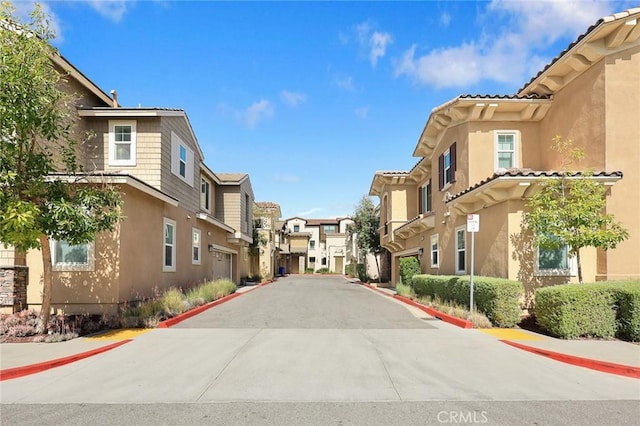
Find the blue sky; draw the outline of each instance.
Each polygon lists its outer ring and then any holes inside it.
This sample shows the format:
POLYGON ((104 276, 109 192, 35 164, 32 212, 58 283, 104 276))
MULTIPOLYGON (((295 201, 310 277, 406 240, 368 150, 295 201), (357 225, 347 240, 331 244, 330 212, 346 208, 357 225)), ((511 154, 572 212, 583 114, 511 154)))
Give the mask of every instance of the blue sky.
MULTIPOLYGON (((257 201, 271 201, 281 204, 283 217, 325 218, 350 215, 359 199, 368 192, 375 170, 408 170, 419 160, 411 155, 431 110, 460 94, 513 94, 600 17, 638 5, 631 2, 588 1, 503 1, 315 2, 119 1, 44 1, 58 35, 56 45, 64 56, 106 92, 116 88, 121 106, 184 108, 189 117, 209 167, 216 172, 249 172, 257 201)), ((13 1, 23 11, 31 7, 29 2, 13 1)))

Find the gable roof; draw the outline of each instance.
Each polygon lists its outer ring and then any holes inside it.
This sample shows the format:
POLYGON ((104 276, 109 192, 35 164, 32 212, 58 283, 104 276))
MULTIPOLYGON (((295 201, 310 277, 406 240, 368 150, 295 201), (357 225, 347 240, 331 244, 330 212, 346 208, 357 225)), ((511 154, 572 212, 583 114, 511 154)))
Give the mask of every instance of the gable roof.
POLYGON ((640 8, 636 8, 605 17, 599 20, 541 71, 514 95, 479 95, 463 94, 433 109, 430 114, 413 152, 413 156, 430 158, 441 139, 445 130, 462 122, 500 120, 515 121, 539 121, 545 117, 552 104, 553 94, 560 90, 570 82, 608 54, 640 45, 640 8))

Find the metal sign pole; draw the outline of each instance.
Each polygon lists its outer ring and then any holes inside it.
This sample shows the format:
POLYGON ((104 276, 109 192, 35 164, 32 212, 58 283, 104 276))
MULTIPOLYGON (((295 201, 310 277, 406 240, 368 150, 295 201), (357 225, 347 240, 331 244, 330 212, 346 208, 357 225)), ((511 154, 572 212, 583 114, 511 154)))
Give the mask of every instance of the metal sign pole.
POLYGON ((474 313, 473 312, 474 302, 474 258, 475 251, 474 246, 475 236, 475 232, 471 232, 471 254, 470 277, 470 312, 474 313))

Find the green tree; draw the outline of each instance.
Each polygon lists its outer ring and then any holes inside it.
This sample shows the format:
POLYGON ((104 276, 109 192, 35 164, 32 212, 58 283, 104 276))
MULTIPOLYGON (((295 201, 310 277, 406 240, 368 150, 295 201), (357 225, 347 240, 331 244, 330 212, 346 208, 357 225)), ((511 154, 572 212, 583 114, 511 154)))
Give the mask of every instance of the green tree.
POLYGON ((356 239, 356 245, 363 255, 373 254, 375 258, 379 278, 380 276, 380 268, 377 255, 381 254, 385 250, 380 244, 379 224, 381 220, 371 199, 367 196, 363 196, 356 206, 352 219, 354 224, 346 229, 348 236, 351 240, 356 239))
POLYGON ((628 231, 619 223, 615 221, 613 215, 606 213, 606 187, 593 178, 593 172, 589 170, 582 172, 573 172, 568 170, 569 165, 584 158, 582 150, 573 148, 572 140, 563 140, 557 135, 552 148, 563 157, 562 172, 559 178, 545 179, 541 185, 541 189, 531 197, 527 204, 529 212, 525 214, 525 224, 533 232, 536 244, 542 248, 550 250, 559 249, 566 246, 570 256, 576 256, 579 282, 583 283, 580 255, 580 249, 584 247, 592 247, 606 250, 615 248, 618 243, 628 238, 628 231))
POLYGON ((47 18, 37 4, 26 24, 15 18, 15 10, 9 2, 2 2, 0 14, 0 242, 22 251, 37 248, 41 250, 44 269, 42 302, 43 332, 46 331, 51 306, 52 272, 50 240, 64 241, 74 246, 92 241, 99 232, 113 229, 120 218, 121 197, 116 188, 103 184, 89 184, 87 177, 77 159, 78 137, 74 135, 74 98, 62 90, 65 76, 55 69, 51 58, 58 53, 49 43, 54 37, 47 18))

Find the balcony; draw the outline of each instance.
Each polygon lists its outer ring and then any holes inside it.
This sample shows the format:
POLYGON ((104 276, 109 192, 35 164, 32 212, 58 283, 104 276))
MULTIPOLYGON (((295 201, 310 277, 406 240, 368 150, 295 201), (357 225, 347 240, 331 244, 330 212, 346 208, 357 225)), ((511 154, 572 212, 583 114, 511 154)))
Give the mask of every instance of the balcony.
POLYGON ((405 240, 423 232, 433 229, 435 226, 435 212, 428 212, 419 215, 397 228, 394 232, 398 240, 405 240))
POLYGON ((395 230, 398 229, 408 222, 404 221, 389 221, 379 228, 379 232, 381 232, 380 242, 382 246, 391 252, 396 252, 404 248, 404 241, 400 240, 396 238, 395 230), (384 234, 382 233, 384 230, 384 234))

